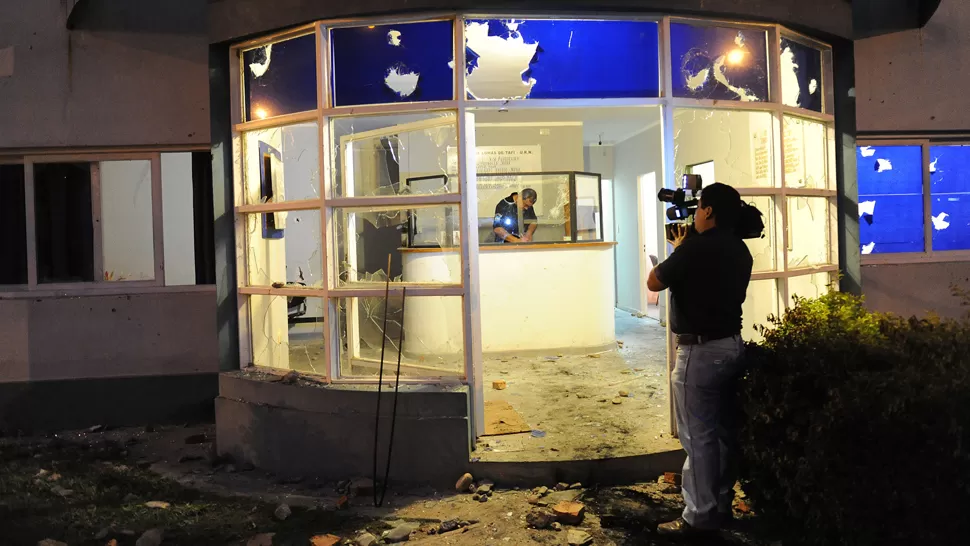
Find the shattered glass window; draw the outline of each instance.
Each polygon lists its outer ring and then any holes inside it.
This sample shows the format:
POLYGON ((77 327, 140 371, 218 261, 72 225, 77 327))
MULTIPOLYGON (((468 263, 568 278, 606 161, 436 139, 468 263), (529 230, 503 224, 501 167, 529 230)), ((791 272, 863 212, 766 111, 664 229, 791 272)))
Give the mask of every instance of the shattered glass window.
POLYGON ((322 270, 322 245, 320 215, 319 209, 246 215, 246 229, 247 261, 250 286, 270 286, 281 288, 322 287, 325 277, 322 270))
POLYGON ((830 273, 825 272, 799 276, 788 278, 789 305, 793 305, 795 296, 807 299, 815 299, 829 292, 832 280, 830 273))
MULTIPOLYGON (((537 198, 531 209, 535 213, 537 226, 530 242, 561 242, 571 240, 570 208, 570 178, 568 174, 559 173, 545 174, 514 174, 493 172, 477 174, 479 244, 505 244, 495 231, 498 227, 524 235, 533 220, 527 216, 525 207, 511 205, 521 196, 527 188, 536 192, 537 198), (513 210, 516 217, 511 218, 513 210)), ((497 170, 486 166, 478 165, 485 170, 497 170)))
POLYGON ((393 282, 404 282, 412 284, 461 284, 459 208, 456 204, 408 208, 390 207, 334 209, 333 216, 336 228, 334 265, 337 272, 337 287, 344 287, 384 285, 388 278, 393 282), (390 272, 387 264, 390 256, 390 272))
POLYGON ((330 36, 332 55, 332 74, 333 106, 339 106, 449 100, 454 98, 453 21, 435 21, 430 22, 404 23, 331 29, 330 36))
POLYGON ((762 341, 763 337, 758 330, 758 326, 768 326, 768 316, 777 316, 779 303, 778 280, 773 279, 757 280, 749 282, 746 298, 742 305, 742 338, 748 341, 762 341))
POLYGON ((675 97, 699 99, 753 101, 768 101, 768 88, 767 33, 763 30, 691 25, 683 23, 671 23, 671 49, 673 72, 673 93, 675 97))
POLYGON ((462 298, 458 296, 406 296, 406 302, 399 292, 393 291, 386 302, 384 296, 336 299, 337 312, 334 326, 338 333, 339 371, 341 377, 369 377, 378 375, 382 344, 384 345, 384 377, 393 377, 396 371, 398 350, 401 352, 401 377, 451 377, 456 379, 464 373, 464 353, 462 315, 462 298), (383 327, 386 312, 387 328, 383 327))
POLYGON ((244 134, 242 140, 244 162, 245 204, 275 203, 319 198, 320 190, 319 138, 318 125, 313 122, 251 131, 244 134))
POLYGON ((539 99, 659 97, 659 60, 658 23, 645 21, 531 20, 488 19, 484 20, 465 20, 466 86, 470 99, 539 99))
POLYGON ((827 189, 828 176, 826 171, 829 163, 827 158, 828 148, 828 129, 824 123, 817 122, 785 115, 783 127, 785 181, 786 187, 794 188, 827 189))
POLYGON ((781 38, 781 48, 780 63, 782 91, 782 100, 784 105, 822 112, 822 52, 817 49, 786 38, 781 38))
POLYGON ((791 269, 823 265, 827 265, 833 262, 830 250, 831 229, 834 211, 829 199, 825 197, 813 197, 791 196, 787 198, 789 228, 788 233, 788 264, 791 269))
POLYGON ((753 258, 753 272, 767 272, 776 270, 776 257, 779 247, 776 243, 777 221, 775 206, 775 198, 770 196, 742 196, 743 201, 755 206, 763 214, 762 218, 765 226, 764 237, 759 239, 744 239, 753 258))
POLYGON ((289 296, 249 295, 253 365, 325 375, 326 371, 326 347, 324 343, 323 299, 289 296))
POLYGON ((334 145, 332 167, 333 192, 336 197, 458 193, 458 152, 456 114, 449 112, 376 116, 335 117, 331 122, 332 141, 334 145))
POLYGON ((773 128, 773 115, 767 112, 716 110, 692 108, 675 109, 674 120, 675 144, 675 179, 680 181, 688 166, 712 162, 716 180, 703 180, 705 185, 718 181, 738 188, 749 187, 774 187, 773 128))
POLYGON ((860 242, 862 254, 913 252, 924 252, 923 173, 922 146, 862 146, 857 148, 860 242))
POLYGON ((262 119, 288 114, 317 109, 316 41, 314 34, 310 34, 259 47, 243 52, 242 58, 245 90, 245 112, 247 121, 262 119))
POLYGON ((930 146, 930 174, 931 186, 933 234, 932 245, 933 250, 963 250, 970 249, 970 146, 956 145, 930 146))

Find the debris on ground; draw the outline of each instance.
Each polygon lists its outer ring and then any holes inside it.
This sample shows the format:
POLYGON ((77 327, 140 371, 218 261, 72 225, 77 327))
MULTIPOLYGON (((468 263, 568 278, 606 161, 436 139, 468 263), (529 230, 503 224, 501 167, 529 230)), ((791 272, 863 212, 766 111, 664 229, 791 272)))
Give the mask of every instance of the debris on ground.
POLYGON ((666 472, 663 477, 664 483, 671 484, 679 486, 682 485, 682 475, 672 472, 666 472))
POLYGON ((337 536, 329 534, 324 535, 318 535, 311 537, 310 542, 310 546, 338 546, 341 542, 341 538, 337 536))
POLYGON ((554 521, 556 521, 556 515, 551 511, 542 509, 529 512, 526 516, 526 522, 529 527, 536 529, 544 529, 549 528, 554 521))
POLYGON ((139 537, 134 546, 160 546, 164 538, 164 530, 155 528, 157 529, 152 529, 145 532, 139 537))
POLYGON ((498 390, 505 390, 507 387, 507 382, 503 380, 496 380, 492 382, 493 389, 498 390))
POLYGON ((593 538, 588 532, 572 529, 567 531, 567 544, 570 546, 586 546, 593 543, 593 538))
POLYGON ((292 515, 292 510, 288 505, 284 503, 279 505, 274 512, 274 517, 280 521, 284 521, 292 515))
POLYGON ((354 546, 376 546, 379 540, 375 536, 370 533, 364 532, 357 537, 354 542, 354 546))
POLYGON ((163 501, 148 501, 143 505, 149 508, 158 509, 166 509, 170 508, 170 503, 163 501))
POLYGON ((474 479, 471 473, 466 473, 462 475, 456 483, 456 490, 459 492, 467 492, 469 487, 473 483, 474 479))
POLYGON ((577 525, 581 523, 585 514, 585 507, 582 503, 566 501, 562 501, 555 505, 552 509, 556 517, 556 520, 567 525, 577 525))
POLYGON ((273 546, 273 538, 275 535, 275 533, 262 533, 253 536, 246 542, 246 546, 273 546))
POLYGON ((388 543, 396 543, 408 541, 412 532, 415 530, 412 524, 401 524, 384 533, 383 536, 384 541, 388 543))

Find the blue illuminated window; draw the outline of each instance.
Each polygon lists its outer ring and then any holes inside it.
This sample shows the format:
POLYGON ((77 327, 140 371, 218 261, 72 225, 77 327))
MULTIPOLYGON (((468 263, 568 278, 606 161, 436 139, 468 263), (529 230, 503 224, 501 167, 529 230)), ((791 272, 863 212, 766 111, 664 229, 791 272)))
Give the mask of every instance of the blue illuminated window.
POLYGON ((917 252, 924 251, 923 185, 922 148, 918 146, 866 146, 857 148, 858 183, 859 193, 860 243, 862 254, 917 252))
POLYGON ((682 23, 671 23, 671 49, 673 74, 673 93, 675 97, 721 100, 768 101, 768 88, 767 35, 764 30, 691 25, 682 23))
POLYGON ((245 111, 247 120, 262 119, 293 113, 317 109, 317 81, 316 70, 315 35, 311 34, 244 51, 243 56, 243 63, 245 94, 245 111))
POLYGON ((333 105, 340 106, 425 101, 452 100, 454 96, 454 52, 453 23, 449 21, 434 21, 331 29, 333 105))
POLYGON ((782 97, 784 105, 822 112, 822 51, 782 37, 780 61, 781 67, 782 97))
POLYGON ((930 167, 932 217, 933 229, 932 246, 934 251, 963 250, 970 249, 970 146, 955 146, 930 146, 930 167))
POLYGON ((642 21, 536 20, 491 20, 467 20, 465 24, 466 52, 466 85, 469 99, 549 99, 659 97, 659 58, 658 23, 642 21))

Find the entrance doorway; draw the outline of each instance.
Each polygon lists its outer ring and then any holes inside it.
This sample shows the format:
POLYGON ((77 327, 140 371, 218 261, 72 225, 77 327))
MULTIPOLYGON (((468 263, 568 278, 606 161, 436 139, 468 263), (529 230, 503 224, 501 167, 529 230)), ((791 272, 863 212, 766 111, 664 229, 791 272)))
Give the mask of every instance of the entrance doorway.
POLYGON ((647 287, 647 280, 650 272, 659 262, 661 253, 662 237, 662 225, 661 208, 657 195, 661 186, 656 172, 651 172, 639 176, 637 186, 639 211, 638 218, 640 253, 639 260, 640 282, 640 313, 659 321, 663 315, 661 303, 661 293, 650 291, 647 287))

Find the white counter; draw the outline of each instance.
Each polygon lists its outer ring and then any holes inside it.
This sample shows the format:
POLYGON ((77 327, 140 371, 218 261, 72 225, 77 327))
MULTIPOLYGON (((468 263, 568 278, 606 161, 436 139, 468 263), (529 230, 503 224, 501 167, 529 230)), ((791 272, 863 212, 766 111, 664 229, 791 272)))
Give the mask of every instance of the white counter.
MULTIPOLYGON (((487 354, 574 354, 605 350, 615 346, 614 312, 615 288, 613 275, 614 243, 577 243, 485 245, 480 248, 480 296, 483 352, 487 354)), ((435 297, 408 298, 404 317, 406 332, 404 350, 409 355, 455 354, 462 346, 461 298, 435 297)), ((460 257, 457 249, 403 249, 403 281, 408 282, 453 282, 455 272, 460 270, 460 257)))

